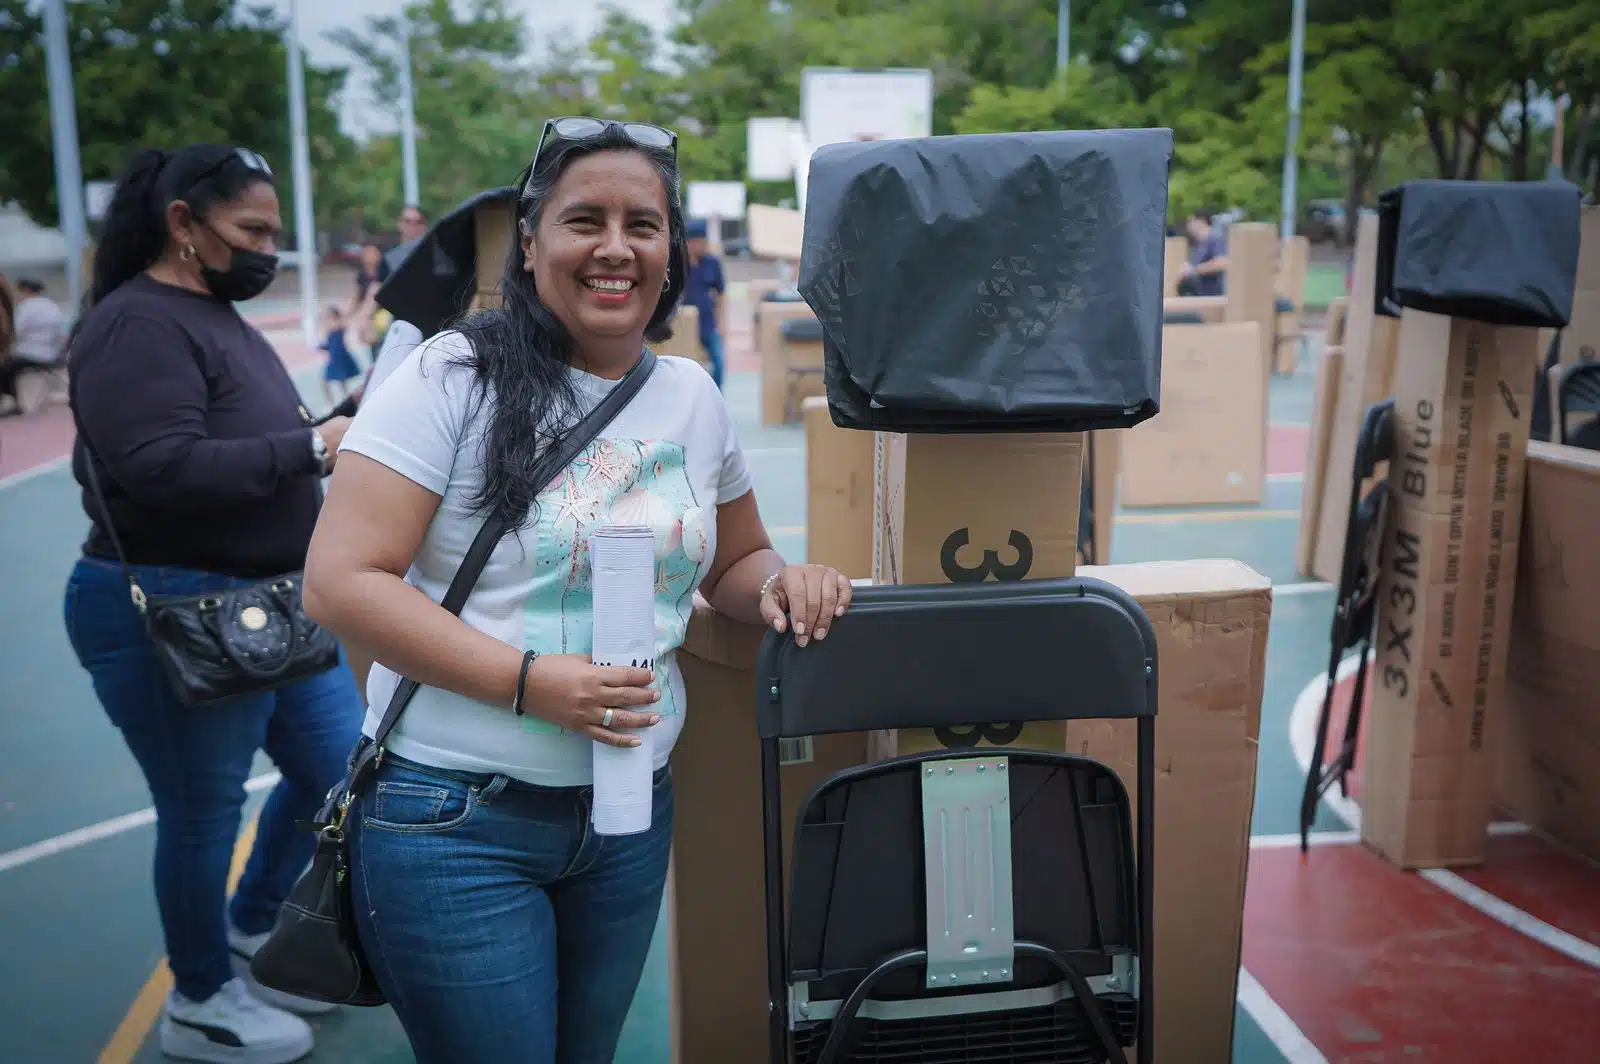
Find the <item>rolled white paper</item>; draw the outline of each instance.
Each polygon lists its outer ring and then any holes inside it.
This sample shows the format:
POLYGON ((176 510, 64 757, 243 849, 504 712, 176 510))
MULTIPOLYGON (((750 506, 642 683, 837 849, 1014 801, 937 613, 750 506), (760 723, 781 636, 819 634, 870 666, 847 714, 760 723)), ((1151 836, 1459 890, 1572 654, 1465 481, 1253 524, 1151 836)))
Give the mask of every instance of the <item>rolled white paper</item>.
MULTIPOLYGON (((654 669, 655 641, 654 600, 655 572, 655 533, 650 527, 610 525, 598 529, 588 540, 593 587, 593 631, 591 659, 595 664, 654 669)), ((638 747, 624 748, 593 742, 593 827, 599 835, 625 835, 648 831, 653 817, 652 796, 653 754, 650 729, 614 729, 623 734, 636 734, 643 740, 638 747)))

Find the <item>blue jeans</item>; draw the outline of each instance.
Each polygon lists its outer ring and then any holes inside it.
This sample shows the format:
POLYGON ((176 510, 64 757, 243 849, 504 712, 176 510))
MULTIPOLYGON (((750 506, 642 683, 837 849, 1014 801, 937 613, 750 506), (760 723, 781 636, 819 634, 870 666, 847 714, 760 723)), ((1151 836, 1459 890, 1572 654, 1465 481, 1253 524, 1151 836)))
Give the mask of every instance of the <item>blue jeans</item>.
POLYGON ((725 371, 724 345, 723 340, 719 333, 714 331, 702 332, 700 336, 700 342, 707 355, 711 374, 719 389, 723 387, 725 371))
POLYGON ((353 890, 359 937, 380 984, 404 1027, 418 1064, 610 1064, 647 959, 665 888, 673 817, 671 776, 664 768, 655 777, 653 826, 638 835, 601 837, 590 828, 591 788, 542 788, 495 776, 426 767, 387 753, 371 787, 352 808, 353 890))
MULTIPOLYGON (((315 839, 295 822, 313 817, 328 791, 343 775, 351 748, 359 739, 363 711, 353 676, 346 665, 278 690, 205 707, 185 708, 171 693, 116 564, 83 557, 68 578, 64 608, 68 636, 109 718, 119 729, 145 776, 157 815, 154 876, 168 959, 178 991, 191 1000, 205 1000, 233 977, 224 911, 246 935, 270 930, 281 903, 309 861, 315 839), (254 845, 230 907, 225 896, 253 755, 264 748, 283 775, 261 810, 254 845)), ((181 568, 140 566, 134 572, 150 594, 195 594, 250 582, 181 568)))

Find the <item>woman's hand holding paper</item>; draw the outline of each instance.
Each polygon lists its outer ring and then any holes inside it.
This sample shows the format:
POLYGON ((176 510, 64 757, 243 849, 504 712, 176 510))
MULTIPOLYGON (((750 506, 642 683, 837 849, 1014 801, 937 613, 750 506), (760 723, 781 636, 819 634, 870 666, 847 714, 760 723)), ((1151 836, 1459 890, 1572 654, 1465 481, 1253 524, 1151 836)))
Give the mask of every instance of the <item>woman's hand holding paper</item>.
POLYGON ((528 670, 526 705, 532 715, 614 747, 639 747, 641 737, 619 733, 619 729, 637 729, 652 726, 662 719, 658 713, 637 711, 629 708, 648 706, 659 700, 660 692, 652 688, 652 670, 627 666, 600 666, 592 664, 588 655, 540 655, 528 670), (612 716, 605 724, 608 710, 612 716))

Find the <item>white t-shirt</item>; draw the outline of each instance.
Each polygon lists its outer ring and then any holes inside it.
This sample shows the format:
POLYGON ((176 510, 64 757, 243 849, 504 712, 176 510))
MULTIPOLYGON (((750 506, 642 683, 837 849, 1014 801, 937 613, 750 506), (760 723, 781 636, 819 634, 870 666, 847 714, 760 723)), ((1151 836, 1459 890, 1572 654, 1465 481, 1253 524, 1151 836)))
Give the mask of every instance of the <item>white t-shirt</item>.
MULTIPOLYGON (((592 636, 591 583, 586 540, 603 524, 649 525, 656 530, 656 684, 663 696, 654 706, 664 719, 647 732, 657 768, 665 764, 684 722, 685 694, 677 656, 691 615, 693 595, 708 572, 716 550, 716 508, 747 493, 752 484, 729 412, 712 378, 693 360, 661 356, 652 375, 632 401, 562 474, 541 492, 529 521, 498 545, 461 614, 464 622, 511 645, 545 654, 590 653, 592 636)), ((482 443, 492 398, 478 403, 474 371, 451 361, 470 352, 468 339, 454 331, 437 335, 411 353, 363 403, 339 450, 365 454, 442 498, 405 579, 437 602, 441 600, 482 522, 469 507, 483 480, 482 443)), ((541 786, 580 786, 592 783, 592 740, 529 715, 518 718, 508 707, 488 705, 445 690, 424 687, 417 692, 388 741, 389 750, 412 761, 443 768, 498 774, 541 786)), ((380 663, 370 670, 365 733, 372 736, 399 678, 380 663)), ((593 408, 616 383, 570 369, 586 408, 593 408)))

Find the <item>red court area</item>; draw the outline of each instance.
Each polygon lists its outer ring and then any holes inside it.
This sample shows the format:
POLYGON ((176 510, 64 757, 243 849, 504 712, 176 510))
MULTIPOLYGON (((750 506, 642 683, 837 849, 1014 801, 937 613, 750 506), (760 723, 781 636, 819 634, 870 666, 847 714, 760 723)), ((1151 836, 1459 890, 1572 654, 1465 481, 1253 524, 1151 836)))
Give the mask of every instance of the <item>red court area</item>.
MULTIPOLYGON (((1513 825, 1500 825, 1489 838, 1483 866, 1453 870, 1437 878, 1401 871, 1358 844, 1347 840, 1314 846, 1304 859, 1297 848, 1256 849, 1251 855, 1243 963, 1332 1064, 1401 1061, 1484 1064, 1522 1058, 1575 1063, 1600 1060, 1600 871, 1594 863, 1513 825), (1531 933, 1508 925, 1532 917, 1531 933), (1483 891, 1477 906, 1458 896, 1483 891)), ((1329 746, 1336 749, 1347 718, 1354 676, 1336 683, 1329 746)), ((1351 799, 1360 799, 1359 742, 1357 768, 1351 779, 1351 799)))

